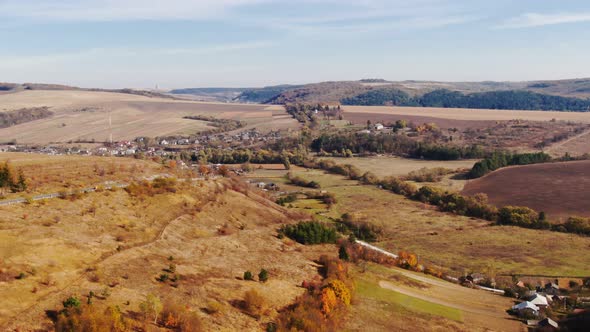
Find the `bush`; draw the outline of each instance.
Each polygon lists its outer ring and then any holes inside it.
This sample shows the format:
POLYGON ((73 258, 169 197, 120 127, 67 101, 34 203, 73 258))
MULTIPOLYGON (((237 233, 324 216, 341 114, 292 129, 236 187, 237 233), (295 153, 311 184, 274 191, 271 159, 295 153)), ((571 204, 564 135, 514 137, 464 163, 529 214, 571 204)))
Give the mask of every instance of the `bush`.
POLYGON ((245 293, 244 298, 244 309, 250 314, 254 316, 259 317, 263 312, 266 305, 266 301, 256 290, 252 289, 245 293))
POLYGON ((246 271, 245 273, 244 271, 243 278, 245 280, 253 280, 253 276, 252 272, 248 271, 246 271))
POLYGON ((266 282, 268 280, 269 276, 268 271, 262 268, 258 275, 259 281, 262 282, 266 282))

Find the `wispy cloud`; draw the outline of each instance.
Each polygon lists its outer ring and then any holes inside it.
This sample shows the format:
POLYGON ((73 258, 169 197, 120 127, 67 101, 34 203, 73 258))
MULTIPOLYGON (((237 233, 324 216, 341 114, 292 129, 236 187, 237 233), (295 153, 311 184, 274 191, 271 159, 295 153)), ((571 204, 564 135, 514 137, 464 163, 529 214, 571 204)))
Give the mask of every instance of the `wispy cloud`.
POLYGON ((501 29, 527 28, 532 27, 538 27, 552 25, 571 23, 590 22, 590 12, 583 12, 581 13, 562 13, 550 14, 530 13, 526 13, 517 17, 512 18, 495 27, 501 29))
POLYGON ((250 42, 232 43, 203 45, 202 47, 186 48, 144 48, 140 47, 112 48, 95 48, 50 54, 36 55, 27 54, 27 55, 8 54, 0 55, 0 68, 14 69, 35 66, 46 66, 76 62, 105 58, 114 59, 143 57, 144 58, 161 58, 187 56, 213 56, 226 54, 238 51, 253 50, 271 47, 274 45, 271 41, 252 41, 250 42))
POLYGON ((131 20, 175 20, 208 19, 222 16, 230 10, 242 6, 271 2, 276 0, 141 0, 56 0, 43 2, 36 0, 2 0, 0 4, 0 17, 17 17, 51 21, 108 21, 131 20))

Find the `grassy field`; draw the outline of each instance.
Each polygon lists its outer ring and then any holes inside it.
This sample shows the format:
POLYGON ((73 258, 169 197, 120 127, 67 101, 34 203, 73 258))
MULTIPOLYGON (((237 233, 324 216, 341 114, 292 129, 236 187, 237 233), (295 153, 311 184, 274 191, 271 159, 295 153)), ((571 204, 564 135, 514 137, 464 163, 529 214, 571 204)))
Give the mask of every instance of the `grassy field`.
POLYGON ((481 178, 469 181, 464 190, 464 194, 472 195, 480 192, 488 194, 490 202, 498 206, 511 205, 527 206, 538 211, 544 211, 550 219, 556 220, 565 219, 570 216, 581 216, 590 217, 590 190, 590 161, 571 161, 573 162, 539 164, 504 168, 491 173, 481 178))
POLYGON ((0 95, 0 111, 9 111, 29 107, 49 107, 55 114, 51 117, 6 128, 0 129, 0 141, 6 142, 14 139, 19 143, 33 143, 66 142, 78 139, 104 141, 109 139, 109 115, 112 119, 112 131, 114 140, 130 140, 142 135, 152 137, 171 135, 186 135, 213 128, 205 121, 183 119, 184 116, 201 115, 244 121, 248 124, 246 128, 257 128, 261 130, 271 130, 297 128, 298 124, 279 106, 240 104, 206 103, 144 97, 135 95, 103 92, 77 91, 52 91, 34 90, 0 95))
POLYGON ((338 218, 344 213, 352 214, 356 219, 377 225, 383 229, 383 236, 377 245, 393 252, 404 250, 416 253, 424 263, 443 267, 456 276, 475 271, 481 272, 552 275, 577 276, 590 274, 590 255, 587 250, 590 246, 590 238, 576 235, 520 228, 509 226, 494 226, 485 221, 440 212, 433 207, 409 200, 404 197, 370 186, 359 185, 356 181, 347 180, 340 176, 328 174, 318 170, 306 170, 293 173, 306 179, 320 182, 321 189, 335 194, 337 202, 328 213, 318 209, 313 212, 324 218, 338 218), (572 252, 578 253, 573 257, 572 252))
POLYGON ((357 284, 355 301, 358 305, 352 307, 354 318, 350 320, 347 326, 348 330, 355 331, 367 330, 410 331, 483 331, 490 329, 501 331, 523 331, 524 327, 518 322, 511 319, 505 312, 505 308, 513 304, 509 299, 477 290, 469 289, 421 274, 395 268, 389 268, 369 263, 362 267, 355 268, 353 272, 357 284))

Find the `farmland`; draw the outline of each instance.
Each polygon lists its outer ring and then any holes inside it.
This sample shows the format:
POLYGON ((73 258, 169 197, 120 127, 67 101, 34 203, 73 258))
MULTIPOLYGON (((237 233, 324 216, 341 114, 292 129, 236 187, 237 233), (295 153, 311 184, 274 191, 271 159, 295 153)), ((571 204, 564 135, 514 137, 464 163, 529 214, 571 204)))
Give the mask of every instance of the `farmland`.
MULTIPOLYGON (((590 238, 575 235, 527 229, 510 226, 494 226, 489 222, 462 216, 440 212, 433 207, 382 190, 374 186, 359 185, 357 181, 347 180, 340 176, 328 174, 318 170, 306 170, 292 172, 306 179, 320 182, 321 189, 335 194, 337 203, 329 210, 325 207, 303 206, 303 211, 315 213, 320 218, 338 218, 346 212, 358 219, 383 228, 383 236, 376 244, 393 252, 404 250, 416 253, 423 262, 448 269, 450 273, 459 276, 466 272, 492 270, 496 273, 542 274, 579 276, 589 274, 590 256, 585 254, 590 243, 590 238), (572 250, 582 254, 574 256, 568 254, 572 250)), ((256 180, 265 180, 264 176, 269 176, 269 172, 274 172, 273 176, 267 180, 282 183, 286 181, 279 176, 287 171, 267 171, 256 180)), ((292 190, 288 184, 283 190, 292 190)), ((256 171, 252 176, 256 178, 256 171)))
MULTIPOLYGON (((474 126, 474 122, 463 122, 466 121, 502 121, 518 119, 534 121, 549 121, 553 119, 567 121, 590 123, 590 113, 572 112, 530 111, 496 110, 468 109, 436 108, 401 107, 373 106, 343 106, 345 118, 347 114, 358 116, 361 114, 368 116, 376 116, 389 115, 394 116, 398 119, 406 116, 417 116, 458 121, 456 127, 474 126)), ((474 127, 478 127, 477 122, 474 127)))
POLYGON ((54 114, 50 117, 17 125, 7 128, 0 129, 0 142, 8 142, 14 140, 19 143, 35 143, 64 142, 80 140, 89 141, 107 141, 109 137, 109 115, 112 120, 113 140, 131 140, 140 136, 153 137, 171 135, 188 135, 214 128, 205 121, 184 119, 185 116, 198 115, 212 116, 217 118, 244 121, 248 124, 245 128, 256 128, 260 130, 274 130, 292 128, 297 128, 296 122, 288 116, 280 106, 212 103, 203 103, 148 97, 136 95, 106 92, 76 91, 71 90, 57 91, 32 90, 0 95, 0 111, 8 112, 20 109, 38 107, 48 107, 54 114))
POLYGON ((472 195, 480 192, 488 194, 490 202, 498 206, 509 205, 517 205, 526 206, 537 210, 546 212, 549 218, 554 220, 565 219, 571 216, 590 216, 590 210, 588 204, 590 200, 590 193, 588 189, 590 185, 590 161, 575 161, 574 162, 542 164, 510 167, 498 170, 478 179, 469 181, 462 193, 472 195))

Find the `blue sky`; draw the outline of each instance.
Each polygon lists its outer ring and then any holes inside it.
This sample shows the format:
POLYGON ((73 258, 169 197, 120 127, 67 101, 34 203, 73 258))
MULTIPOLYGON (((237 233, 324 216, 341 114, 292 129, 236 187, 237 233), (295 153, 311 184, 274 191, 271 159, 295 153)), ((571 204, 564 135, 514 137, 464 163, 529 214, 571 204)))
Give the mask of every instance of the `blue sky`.
POLYGON ((564 78, 590 77, 590 66, 587 59, 590 53, 590 1, 546 0, 413 0, 51 0, 0 0, 0 81, 61 83, 86 87, 122 87, 151 88, 157 85, 162 88, 222 86, 249 86, 372 78, 454 81, 559 79, 564 78))

